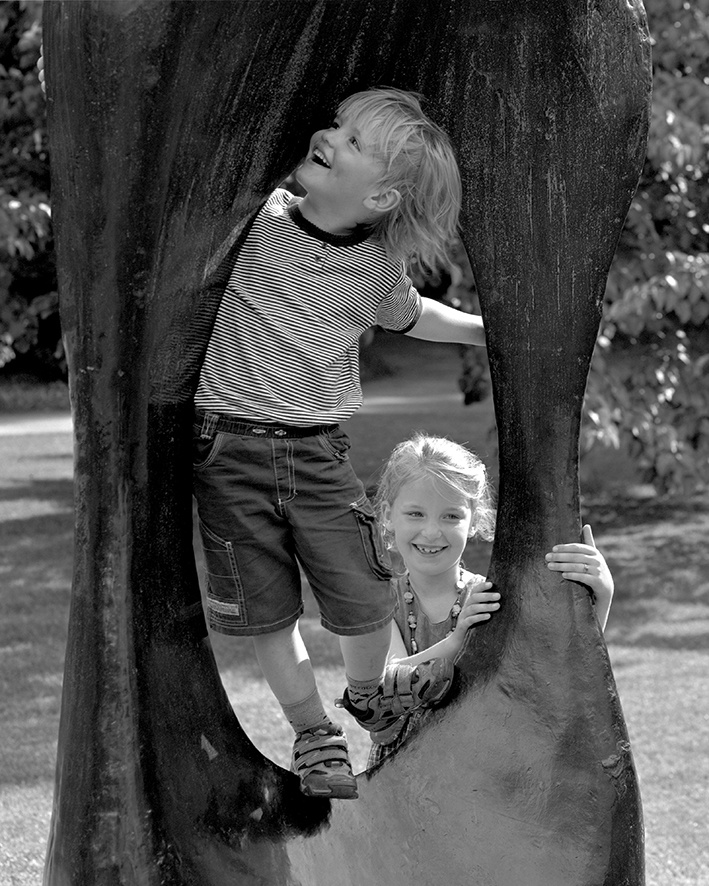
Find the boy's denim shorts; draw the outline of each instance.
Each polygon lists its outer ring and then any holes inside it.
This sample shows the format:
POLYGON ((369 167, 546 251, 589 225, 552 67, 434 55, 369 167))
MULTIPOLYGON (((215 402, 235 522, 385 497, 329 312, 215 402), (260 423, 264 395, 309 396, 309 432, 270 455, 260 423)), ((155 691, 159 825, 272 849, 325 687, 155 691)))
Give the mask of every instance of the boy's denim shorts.
POLYGON ((335 425, 305 429, 253 423, 214 413, 197 413, 193 431, 193 480, 207 572, 207 616, 210 627, 221 633, 248 636, 278 631, 296 622, 303 611, 300 564, 319 606, 322 625, 337 635, 360 635, 376 630, 391 621, 394 605, 389 561, 375 522, 373 508, 348 459, 349 438, 335 425))

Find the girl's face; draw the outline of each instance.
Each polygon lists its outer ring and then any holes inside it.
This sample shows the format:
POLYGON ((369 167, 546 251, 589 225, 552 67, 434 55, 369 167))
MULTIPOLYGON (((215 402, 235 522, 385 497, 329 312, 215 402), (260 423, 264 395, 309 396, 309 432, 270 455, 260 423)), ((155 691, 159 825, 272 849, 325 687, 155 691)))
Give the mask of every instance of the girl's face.
POLYGON ((392 504, 384 508, 384 520, 394 537, 395 546, 409 571, 427 576, 437 576, 447 571, 455 574, 469 537, 473 515, 469 500, 463 495, 429 478, 424 478, 404 484, 392 504))

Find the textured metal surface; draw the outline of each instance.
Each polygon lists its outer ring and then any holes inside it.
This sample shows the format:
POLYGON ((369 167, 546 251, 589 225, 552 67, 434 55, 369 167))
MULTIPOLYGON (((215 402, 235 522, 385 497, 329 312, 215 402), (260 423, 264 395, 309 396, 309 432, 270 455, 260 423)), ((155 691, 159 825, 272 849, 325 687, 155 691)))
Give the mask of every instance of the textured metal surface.
POLYGON ((634 770, 608 658, 583 590, 567 595, 543 566, 544 550, 579 530, 576 454, 581 403, 607 271, 644 156, 650 81, 648 41, 639 0, 519 0, 205 2, 56 0, 45 7, 45 43, 62 318, 68 348, 76 440, 76 555, 52 827, 44 879, 47 885, 164 884, 307 886, 475 884, 479 886, 641 886, 643 879, 641 811, 634 770), (309 136, 347 92, 381 83, 421 90, 457 143, 465 184, 464 235, 474 263, 487 327, 500 441, 501 491, 492 573, 504 595, 504 607, 464 654, 462 693, 419 737, 360 785, 360 801, 331 804, 302 798, 293 777, 263 758, 244 735, 225 697, 203 629, 191 543, 189 400, 219 298, 223 260, 268 192, 298 161, 309 136))

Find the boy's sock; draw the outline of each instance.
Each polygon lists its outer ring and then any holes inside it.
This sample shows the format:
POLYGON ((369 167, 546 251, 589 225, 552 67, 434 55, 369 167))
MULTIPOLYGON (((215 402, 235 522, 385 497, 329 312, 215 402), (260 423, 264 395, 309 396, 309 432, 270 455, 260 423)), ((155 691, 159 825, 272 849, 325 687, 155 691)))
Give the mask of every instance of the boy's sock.
POLYGON ((346 674, 347 688, 347 692, 350 703, 356 707, 364 708, 369 698, 376 693, 383 681, 384 675, 379 678, 367 681, 355 681, 346 674))
POLYGON ((305 700, 291 704, 281 706, 286 717, 294 730, 298 734, 329 725, 331 721, 324 709, 317 687, 305 700))

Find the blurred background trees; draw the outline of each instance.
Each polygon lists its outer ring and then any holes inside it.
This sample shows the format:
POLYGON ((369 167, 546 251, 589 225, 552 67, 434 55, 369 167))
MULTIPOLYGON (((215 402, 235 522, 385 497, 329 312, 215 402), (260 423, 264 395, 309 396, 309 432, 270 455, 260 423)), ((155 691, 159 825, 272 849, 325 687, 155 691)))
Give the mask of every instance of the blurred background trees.
MULTIPOLYGON (((604 319, 594 355, 585 404, 582 450, 601 445, 629 447, 648 480, 661 491, 687 490, 709 479, 709 112, 709 0, 645 0, 653 43, 654 89, 651 131, 644 171, 623 232, 608 281, 604 319)), ((0 11, 0 374, 21 371, 46 379, 64 376, 66 369, 60 334, 50 208, 49 164, 44 101, 38 75, 41 35, 41 0, 1 0, 0 11)), ((420 281, 433 293, 462 309, 477 310, 474 281, 465 254, 459 251, 448 274, 439 280, 420 281)), ((464 352, 460 384, 466 403, 482 398, 490 391, 484 356, 478 349, 464 352)))
POLYGON ((61 376, 65 370, 60 333, 49 197, 49 161, 45 120, 45 104, 37 70, 41 41, 41 1, 0 2, 0 368, 12 363, 15 370, 23 369, 45 379, 61 376))
POLYGON ((595 353, 586 399, 585 445, 628 441, 650 481, 662 490, 689 488, 709 479, 709 125, 709 0, 645 0, 653 43, 653 103, 650 136, 643 174, 628 216, 608 282, 604 322, 595 353))

